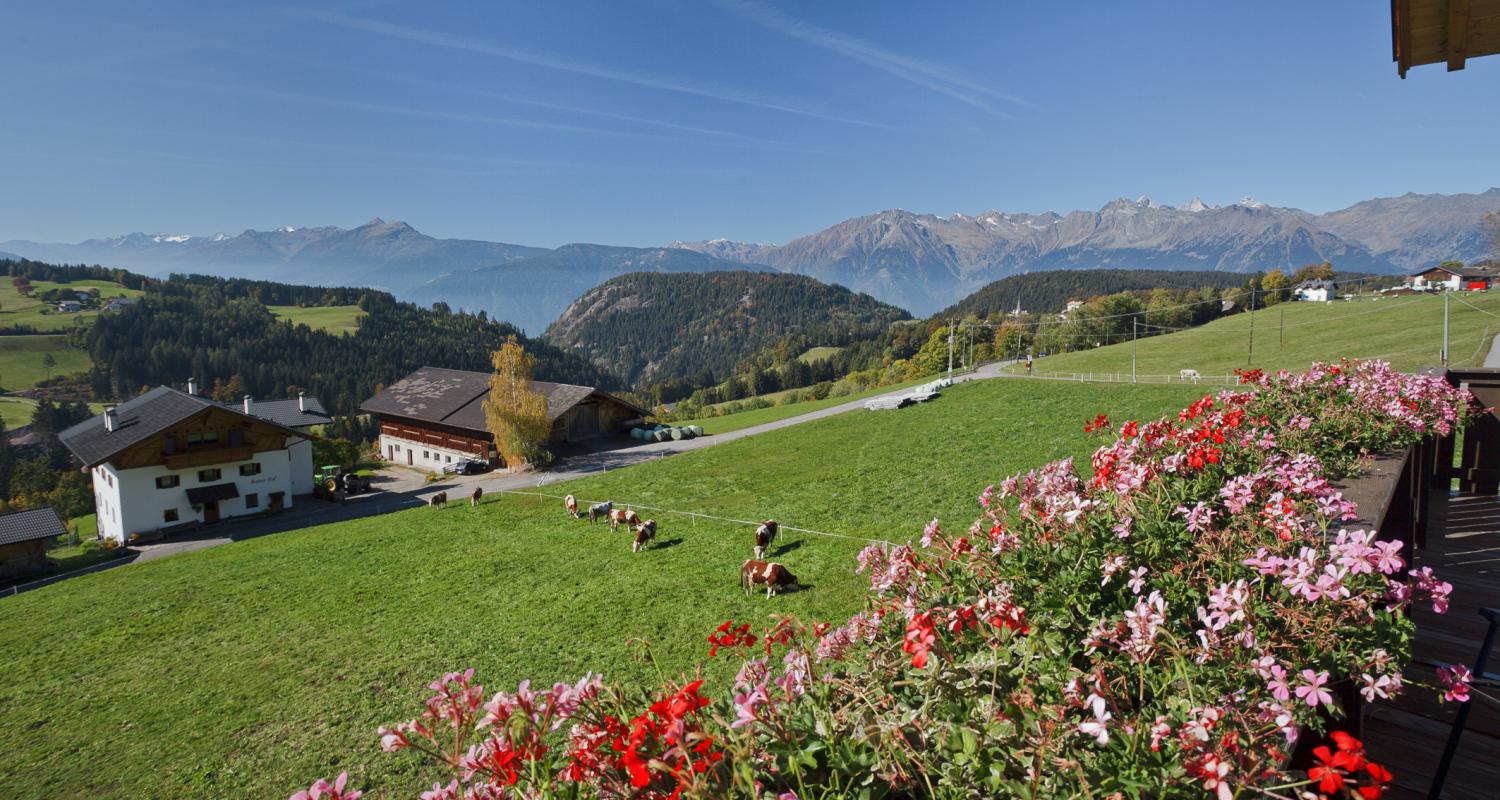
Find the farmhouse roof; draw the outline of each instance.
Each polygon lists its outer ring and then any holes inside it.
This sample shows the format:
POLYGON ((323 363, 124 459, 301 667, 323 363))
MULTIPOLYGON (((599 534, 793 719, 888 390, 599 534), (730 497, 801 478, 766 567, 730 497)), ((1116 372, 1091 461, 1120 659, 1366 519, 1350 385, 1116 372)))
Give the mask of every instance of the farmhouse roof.
POLYGON ((0 516, 0 545, 5 545, 59 536, 67 533, 66 528, 52 507, 43 507, 0 516))
POLYGON ((1334 284, 1331 280, 1323 279, 1304 280, 1294 287, 1294 291, 1326 289, 1331 290, 1335 288, 1334 284))
POLYGON ((1486 278, 1495 277, 1496 273, 1494 269, 1486 266, 1467 266, 1451 267, 1444 265, 1434 265, 1409 274, 1413 277, 1424 275, 1432 272, 1439 271, 1462 278, 1486 278))
MULTIPOLYGON (((254 400, 252 404, 251 415, 288 428, 299 428, 330 423, 331 417, 317 398, 308 396, 303 398, 303 410, 299 409, 298 399, 274 400, 270 401, 254 400)), ((243 411, 243 401, 220 403, 223 407, 232 411, 243 411)))
MULTIPOLYGON (((487 431, 483 402, 489 392, 489 373, 428 367, 422 367, 363 403, 360 407, 362 411, 450 425, 468 430, 487 431)), ((587 398, 597 395, 624 405, 644 416, 649 412, 621 399, 592 387, 532 380, 531 387, 546 398, 548 419, 555 420, 587 398)))
MULTIPOLYGON (((160 386, 115 407, 116 420, 113 430, 105 430, 103 413, 79 423, 58 434, 58 439, 86 465, 93 466, 171 427, 208 409, 217 408, 244 417, 241 411, 232 406, 222 406, 209 400, 165 386, 160 386)), ((287 434, 308 438, 306 434, 271 420, 254 416, 258 422, 275 426, 287 434)))

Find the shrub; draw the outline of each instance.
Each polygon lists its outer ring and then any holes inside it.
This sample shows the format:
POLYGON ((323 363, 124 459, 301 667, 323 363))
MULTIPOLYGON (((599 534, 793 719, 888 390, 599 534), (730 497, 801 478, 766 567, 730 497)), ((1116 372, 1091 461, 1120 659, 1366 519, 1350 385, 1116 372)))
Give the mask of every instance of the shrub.
MULTIPOLYGON (((1365 455, 1452 431, 1475 413, 1472 397, 1440 380, 1394 373, 1384 364, 1347 362, 1295 375, 1245 375, 1246 388, 1203 397, 1174 417, 1115 426, 1104 413, 1082 424, 1103 439, 1086 472, 1065 459, 1007 479, 980 492, 974 523, 949 529, 933 519, 915 544, 873 545, 859 554, 857 570, 871 580, 866 608, 838 626, 778 617, 758 632, 729 620, 708 635, 708 656, 741 659, 734 686, 712 692, 700 680, 668 683, 649 695, 609 686, 595 676, 538 693, 525 683, 486 702, 470 671, 435 680, 421 716, 380 732, 386 751, 413 750, 437 765, 442 778, 424 798, 495 797, 1065 797, 1197 797, 1290 791, 1301 797, 1377 796, 1391 777, 1352 736, 1329 728, 1344 713, 1333 694, 1343 681, 1372 701, 1401 692, 1413 629, 1402 609, 1419 598, 1444 611, 1450 589, 1427 569, 1409 570, 1399 544, 1340 526, 1355 510, 1327 480, 1354 470, 1365 455), (1288 752, 1300 738, 1330 736, 1308 772, 1287 773, 1288 752)), ((1444 668, 1444 698, 1467 700, 1467 670, 1444 668)))

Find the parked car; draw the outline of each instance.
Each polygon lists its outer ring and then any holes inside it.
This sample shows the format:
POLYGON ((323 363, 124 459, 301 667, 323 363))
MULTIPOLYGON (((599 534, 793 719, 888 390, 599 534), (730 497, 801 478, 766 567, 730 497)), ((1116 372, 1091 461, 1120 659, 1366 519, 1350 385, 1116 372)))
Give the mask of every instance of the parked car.
POLYGON ((476 460, 463 460, 443 467, 443 472, 458 475, 473 475, 482 474, 488 471, 488 466, 483 462, 476 460))

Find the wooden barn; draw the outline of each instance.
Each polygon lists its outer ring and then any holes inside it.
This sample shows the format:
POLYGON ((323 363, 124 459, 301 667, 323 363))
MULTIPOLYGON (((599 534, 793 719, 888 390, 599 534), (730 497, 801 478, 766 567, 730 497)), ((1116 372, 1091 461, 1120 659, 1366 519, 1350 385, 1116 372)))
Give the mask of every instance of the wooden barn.
POLYGON ((48 540, 66 534, 66 528, 54 510, 48 507, 34 509, 0 516, 0 580, 22 578, 45 571, 48 565, 46 546, 48 540))
MULTIPOLYGON (((490 373, 422 367, 360 405, 362 411, 377 416, 381 430, 379 445, 382 455, 391 462, 436 472, 463 460, 479 460, 494 466, 503 466, 487 428, 483 405, 489 390, 490 373)), ((552 427, 548 445, 557 446, 617 435, 649 412, 644 409, 593 387, 534 381, 531 387, 545 396, 552 427)))

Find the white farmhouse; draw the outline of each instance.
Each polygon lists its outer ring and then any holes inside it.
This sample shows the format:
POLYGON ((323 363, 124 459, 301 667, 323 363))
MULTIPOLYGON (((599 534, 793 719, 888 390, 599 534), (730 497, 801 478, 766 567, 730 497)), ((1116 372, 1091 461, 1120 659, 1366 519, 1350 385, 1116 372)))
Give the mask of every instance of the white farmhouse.
POLYGON ((130 536, 183 526, 211 524, 227 518, 290 508, 300 486, 311 488, 310 434, 244 411, 255 404, 248 398, 243 406, 226 406, 163 385, 59 433, 59 439, 81 460, 92 478, 97 508, 98 529, 102 537, 124 543, 130 536), (294 455, 298 447, 309 448, 305 458, 294 455))
POLYGON ((1322 279, 1300 281, 1293 289, 1293 295, 1297 300, 1309 302, 1329 302, 1336 298, 1336 287, 1333 281, 1322 279))

